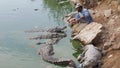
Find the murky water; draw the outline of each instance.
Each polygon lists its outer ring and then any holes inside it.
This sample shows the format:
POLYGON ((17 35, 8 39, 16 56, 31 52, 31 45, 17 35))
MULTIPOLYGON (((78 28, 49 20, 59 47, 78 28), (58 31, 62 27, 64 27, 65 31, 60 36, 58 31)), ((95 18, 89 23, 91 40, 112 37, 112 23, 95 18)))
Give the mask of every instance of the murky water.
MULTIPOLYGON (((53 65, 45 62, 41 59, 41 57, 37 55, 37 50, 42 46, 38 46, 34 44, 39 41, 33 41, 28 39, 29 36, 34 36, 34 34, 27 34, 23 32, 26 30, 28 30, 34 28, 51 28, 51 27, 67 25, 62 19, 62 16, 67 13, 68 13, 73 10, 69 3, 58 3, 59 0, 0 0, 0 68, 46 68, 49 66, 51 66, 53 68, 61 68, 63 67, 53 65)), ((72 55, 74 51, 72 49, 72 45, 70 42, 70 32, 69 28, 67 28, 67 32, 68 36, 60 41, 59 43, 54 46, 55 55, 56 57, 60 57, 71 58, 75 60, 77 64, 78 66, 78 64, 74 56, 72 55)), ((40 33, 35 34, 36 35, 40 33)))

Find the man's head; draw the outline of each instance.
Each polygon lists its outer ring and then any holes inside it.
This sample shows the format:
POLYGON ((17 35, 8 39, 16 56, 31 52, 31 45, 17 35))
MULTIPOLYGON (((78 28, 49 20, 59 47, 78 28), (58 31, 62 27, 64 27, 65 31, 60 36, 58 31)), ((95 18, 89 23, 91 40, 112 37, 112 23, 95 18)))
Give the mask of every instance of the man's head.
POLYGON ((83 7, 79 2, 77 5, 76 3, 75 9, 79 12, 81 12, 83 7))

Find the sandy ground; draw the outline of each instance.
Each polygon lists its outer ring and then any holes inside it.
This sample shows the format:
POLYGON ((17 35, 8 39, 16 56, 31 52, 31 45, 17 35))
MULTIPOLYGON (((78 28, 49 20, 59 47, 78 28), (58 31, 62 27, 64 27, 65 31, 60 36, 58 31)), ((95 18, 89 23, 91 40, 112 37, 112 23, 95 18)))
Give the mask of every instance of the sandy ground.
POLYGON ((119 65, 120 61, 120 58, 119 60, 120 56, 120 12, 119 8, 120 6, 117 5, 118 2, 116 1, 109 0, 105 0, 100 3, 102 4, 100 4, 96 7, 94 9, 95 13, 93 15, 95 21, 102 24, 104 26, 102 30, 103 30, 102 33, 99 34, 97 38, 95 38, 93 42, 96 46, 100 47, 104 47, 105 49, 105 55, 104 55, 102 60, 103 62, 102 68, 120 68, 120 63, 119 65), (104 14, 104 13, 107 9, 108 10, 111 9, 111 13, 107 18, 104 14))

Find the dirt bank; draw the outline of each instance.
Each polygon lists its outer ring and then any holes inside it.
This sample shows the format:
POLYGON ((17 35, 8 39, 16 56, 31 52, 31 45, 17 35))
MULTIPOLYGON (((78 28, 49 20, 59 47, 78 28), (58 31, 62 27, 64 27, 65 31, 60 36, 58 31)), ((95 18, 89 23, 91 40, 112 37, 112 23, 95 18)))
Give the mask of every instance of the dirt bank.
MULTIPOLYGON (((103 63, 102 68, 120 68, 120 63, 119 65, 120 59, 119 60, 120 54, 120 5, 118 5, 118 1, 120 2, 119 0, 115 1, 117 0, 102 0, 98 2, 98 5, 93 8, 92 7, 92 12, 91 12, 93 17, 95 21, 102 24, 103 25, 102 32, 93 40, 93 44, 99 47, 104 47, 106 53, 105 54, 103 57, 102 62, 103 60, 103 63)), ((83 0, 79 0, 81 1, 83 0)))
POLYGON ((98 13, 98 18, 97 16, 95 17, 94 15, 94 20, 99 23, 103 24, 104 28, 103 27, 103 31, 100 36, 99 39, 97 37, 96 42, 93 42, 98 46, 100 46, 105 48, 106 53, 103 58, 103 63, 102 68, 120 68, 120 63, 119 65, 120 59, 119 60, 120 54, 120 12, 119 8, 120 6, 116 5, 119 3, 117 1, 105 0, 106 1, 102 1, 101 4, 96 7, 95 8, 96 12, 97 10, 99 14, 98 13), (105 16, 105 13, 108 9, 108 12, 106 14, 108 13, 108 17, 105 16), (110 11, 110 15, 109 13, 110 11))

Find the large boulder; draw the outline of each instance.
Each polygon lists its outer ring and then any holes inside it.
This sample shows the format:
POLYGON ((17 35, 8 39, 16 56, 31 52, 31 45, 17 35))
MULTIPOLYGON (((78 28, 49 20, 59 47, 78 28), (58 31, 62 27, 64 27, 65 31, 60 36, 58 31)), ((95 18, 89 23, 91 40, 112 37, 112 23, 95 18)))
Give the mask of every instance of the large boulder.
POLYGON ((72 29, 75 33, 79 33, 84 27, 88 25, 88 23, 79 23, 75 24, 72 28, 72 29))
POLYGON ((72 39, 79 39, 83 44, 87 44, 91 43, 93 39, 97 36, 97 34, 101 32, 102 25, 98 23, 94 22, 92 23, 91 23, 86 26, 85 27, 85 28, 80 31, 78 35, 77 35, 72 39))

